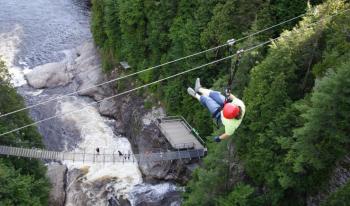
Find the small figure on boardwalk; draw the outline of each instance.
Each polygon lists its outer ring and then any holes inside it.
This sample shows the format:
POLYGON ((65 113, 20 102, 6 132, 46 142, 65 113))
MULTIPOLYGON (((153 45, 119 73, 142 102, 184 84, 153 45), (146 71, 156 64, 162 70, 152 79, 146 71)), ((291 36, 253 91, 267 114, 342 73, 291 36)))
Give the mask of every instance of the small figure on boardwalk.
POLYGON ((119 156, 123 156, 123 153, 122 152, 118 150, 118 152, 119 156))
POLYGON ((97 146, 96 150, 97 154, 99 154, 100 150, 97 146))

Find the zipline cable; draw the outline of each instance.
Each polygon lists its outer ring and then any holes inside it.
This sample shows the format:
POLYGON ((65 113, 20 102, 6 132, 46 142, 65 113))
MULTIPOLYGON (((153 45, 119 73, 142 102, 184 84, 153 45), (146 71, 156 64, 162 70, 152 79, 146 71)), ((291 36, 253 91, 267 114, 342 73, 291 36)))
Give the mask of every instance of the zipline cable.
MULTIPOLYGON (((226 43, 215 47, 205 50, 186 56, 170 61, 142 70, 120 77, 104 82, 98 84, 90 87, 79 90, 53 98, 32 105, 10 112, 4 114, 0 114, 0 118, 3 117, 8 116, 15 113, 29 109, 54 101, 64 98, 64 97, 74 95, 79 93, 80 92, 87 91, 94 88, 98 87, 115 82, 132 76, 158 68, 183 60, 211 51, 216 50, 230 44, 226 43)), ((306 15, 307 14, 302 14, 300 15, 292 18, 279 23, 251 34, 248 35, 239 39, 235 40, 235 42, 238 42, 244 40, 248 38, 264 32, 279 26, 285 24, 294 20, 302 17, 306 15)))
MULTIPOLYGON (((213 61, 193 68, 173 75, 167 77, 135 88, 111 96, 98 101, 93 102, 88 104, 77 110, 70 111, 68 112, 55 115, 26 125, 0 134, 0 136, 3 136, 23 129, 28 127, 33 126, 38 124, 55 118, 61 116, 63 116, 75 113, 86 109, 90 106, 96 104, 97 104, 103 101, 109 100, 113 98, 127 94, 140 89, 145 88, 151 85, 176 77, 195 70, 223 61, 231 58, 238 54, 232 54, 234 55, 227 56, 218 60, 213 61)), ((265 45, 281 37, 276 37, 278 38, 271 39, 269 40, 254 46, 244 50, 246 51, 244 52, 248 52, 257 48, 265 45)))
MULTIPOLYGON (((142 86, 137 87, 133 89, 129 90, 123 92, 103 99, 99 101, 93 102, 89 104, 78 110, 76 110, 65 113, 58 114, 48 118, 34 122, 18 128, 9 131, 4 133, 1 133, 0 136, 3 136, 23 129, 28 127, 33 126, 42 122, 50 120, 60 116, 64 116, 70 114, 86 109, 89 105, 97 104, 103 101, 107 100, 138 90, 149 86, 178 76, 198 69, 203 68, 203 67, 223 61, 233 57, 233 56, 237 55, 237 53, 232 55, 231 55, 208 63, 176 74, 144 85, 142 86)), ((259 47, 274 41, 283 36, 279 36, 281 37, 274 38, 252 47, 245 49, 245 52, 247 52, 255 49, 259 47)), ((339 13, 333 14, 335 15, 328 16, 328 18, 331 18, 335 16, 350 10, 350 8, 339 13)), ((316 24, 320 22, 325 19, 319 19, 321 20, 315 22, 309 25, 311 25, 316 24)))
POLYGON ((236 42, 238 42, 251 37, 256 35, 262 33, 271 29, 287 23, 294 20, 302 17, 306 15, 306 13, 305 13, 303 14, 302 14, 293 18, 287 20, 279 23, 272 26, 256 32, 248 35, 239 39, 236 40, 236 42))

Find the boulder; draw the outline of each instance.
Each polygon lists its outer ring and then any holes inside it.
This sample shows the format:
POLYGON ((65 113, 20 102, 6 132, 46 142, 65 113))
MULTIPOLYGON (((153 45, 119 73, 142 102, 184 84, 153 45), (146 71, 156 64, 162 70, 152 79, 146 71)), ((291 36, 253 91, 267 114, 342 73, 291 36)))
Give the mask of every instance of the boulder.
POLYGON ((103 100, 103 101, 99 103, 99 108, 98 106, 99 112, 99 113, 105 116, 113 118, 116 118, 116 113, 118 112, 117 107, 117 103, 112 99, 108 99, 110 100, 103 100))
POLYGON ((97 101, 101 100, 105 97, 113 95, 113 91, 108 84, 104 86, 98 87, 94 87, 94 86, 106 81, 106 78, 102 71, 99 55, 93 43, 92 42, 88 42, 77 48, 77 57, 74 64, 76 74, 75 74, 77 81, 79 85, 78 90, 79 90, 78 94, 80 95, 92 97, 97 101))
POLYGON ((26 81, 27 79, 29 85, 37 89, 44 88, 51 88, 59 86, 63 86, 69 83, 71 80, 73 76, 72 74, 68 72, 66 63, 61 62, 53 62, 55 63, 50 63, 42 65, 36 67, 30 72, 26 74, 25 75, 26 81))
POLYGON ((134 190, 130 192, 130 194, 132 201, 132 205, 139 206, 160 206, 164 205, 179 206, 181 205, 181 194, 178 190, 175 185, 167 183, 162 183, 154 185, 147 184, 135 185, 134 190))
POLYGON ((52 186, 51 189, 49 196, 49 205, 54 206, 63 206, 65 202, 66 193, 65 192, 65 180, 67 169, 66 165, 62 165, 57 163, 53 163, 48 165, 47 175, 49 179, 52 186))

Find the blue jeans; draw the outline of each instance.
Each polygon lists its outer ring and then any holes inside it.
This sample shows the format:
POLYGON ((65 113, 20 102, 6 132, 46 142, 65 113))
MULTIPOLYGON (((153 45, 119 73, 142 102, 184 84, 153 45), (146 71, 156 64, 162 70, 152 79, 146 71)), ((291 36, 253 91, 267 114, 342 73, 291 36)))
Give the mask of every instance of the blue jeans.
MULTIPOLYGON (((215 112, 223 106, 225 101, 225 97, 219 92, 215 91, 211 91, 208 98, 208 96, 201 96, 200 99, 201 104, 207 108, 211 114, 213 116, 215 112)), ((220 120, 221 112, 218 112, 214 118, 218 120, 220 120)))

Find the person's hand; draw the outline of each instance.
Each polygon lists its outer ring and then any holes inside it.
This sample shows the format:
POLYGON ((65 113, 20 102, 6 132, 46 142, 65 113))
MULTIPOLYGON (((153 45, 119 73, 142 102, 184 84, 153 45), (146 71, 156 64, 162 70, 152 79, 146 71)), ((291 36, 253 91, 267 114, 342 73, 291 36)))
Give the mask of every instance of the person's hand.
POLYGON ((231 89, 229 88, 225 88, 225 93, 226 97, 229 97, 231 94, 231 89))
POLYGON ((221 140, 219 136, 215 136, 214 139, 215 142, 220 142, 221 140))

